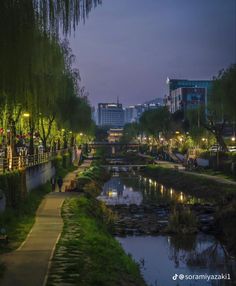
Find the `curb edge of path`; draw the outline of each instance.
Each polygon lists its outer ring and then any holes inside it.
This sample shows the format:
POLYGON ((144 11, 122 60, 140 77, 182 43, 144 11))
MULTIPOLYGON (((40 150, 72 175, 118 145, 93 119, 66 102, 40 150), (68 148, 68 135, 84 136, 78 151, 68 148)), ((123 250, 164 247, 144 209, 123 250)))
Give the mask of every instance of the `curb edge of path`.
MULTIPOLYGON (((64 225, 64 221, 63 223, 62 230, 58 236, 56 240, 55 244, 51 252, 51 254, 48 262, 47 271, 44 278, 43 285, 41 286, 46 286, 47 284, 48 279, 51 266, 52 262, 52 261, 56 247, 59 241, 63 230, 64 225)), ((61 204, 60 206, 60 210, 62 209, 63 204, 65 200, 66 199, 64 199, 61 204)), ((60 211, 60 214, 60 215, 62 219, 61 213, 60 211)))

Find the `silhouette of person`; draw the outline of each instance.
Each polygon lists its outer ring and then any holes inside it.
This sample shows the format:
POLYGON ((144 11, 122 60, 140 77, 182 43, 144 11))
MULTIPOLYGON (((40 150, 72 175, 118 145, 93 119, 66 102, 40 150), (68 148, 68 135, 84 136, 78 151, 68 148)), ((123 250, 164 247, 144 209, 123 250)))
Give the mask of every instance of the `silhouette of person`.
POLYGON ((57 183, 59 188, 59 192, 61 192, 61 189, 63 184, 63 180, 61 176, 59 176, 58 180, 57 178, 57 183))

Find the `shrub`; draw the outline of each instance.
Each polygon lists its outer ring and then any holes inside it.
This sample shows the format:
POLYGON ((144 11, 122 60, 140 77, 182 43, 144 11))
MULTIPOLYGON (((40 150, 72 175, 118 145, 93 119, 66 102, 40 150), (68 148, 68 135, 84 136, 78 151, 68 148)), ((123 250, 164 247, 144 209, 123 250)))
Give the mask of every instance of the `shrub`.
POLYGON ((19 170, 21 171, 17 171, 6 173, 0 175, 0 188, 4 193, 6 197, 7 206, 10 207, 14 208, 18 208, 20 203, 24 200, 27 194, 26 184, 26 180, 25 171, 19 170))
POLYGON ((173 213, 170 215, 168 227, 168 231, 176 233, 192 233, 196 232, 197 228, 197 223, 196 216, 188 209, 182 208, 178 208, 180 209, 174 209, 173 213))

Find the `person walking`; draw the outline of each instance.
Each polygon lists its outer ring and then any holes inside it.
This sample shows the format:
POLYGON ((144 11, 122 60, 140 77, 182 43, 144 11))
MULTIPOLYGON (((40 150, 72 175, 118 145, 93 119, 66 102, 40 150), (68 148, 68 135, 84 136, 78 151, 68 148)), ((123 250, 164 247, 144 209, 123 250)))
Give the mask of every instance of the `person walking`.
POLYGON ((57 180, 57 184, 59 188, 59 192, 61 192, 62 187, 63 183, 63 180, 61 176, 59 176, 59 178, 57 180))
POLYGON ((56 180, 54 175, 51 179, 51 188, 52 192, 54 192, 56 187, 56 180))

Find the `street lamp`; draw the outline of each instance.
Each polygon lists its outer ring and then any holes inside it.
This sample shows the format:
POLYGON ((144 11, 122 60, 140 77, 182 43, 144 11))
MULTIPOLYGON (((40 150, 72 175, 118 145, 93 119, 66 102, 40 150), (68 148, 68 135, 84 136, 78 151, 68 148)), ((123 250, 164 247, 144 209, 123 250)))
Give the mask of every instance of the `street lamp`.
POLYGON ((30 117, 30 113, 26 112, 24 114, 23 112, 23 117, 27 118, 30 117))
POLYGON ((231 141, 234 142, 236 141, 236 139, 233 135, 233 137, 231 137, 231 141))

